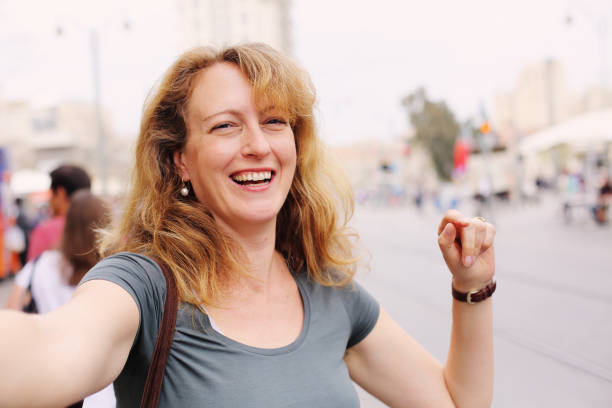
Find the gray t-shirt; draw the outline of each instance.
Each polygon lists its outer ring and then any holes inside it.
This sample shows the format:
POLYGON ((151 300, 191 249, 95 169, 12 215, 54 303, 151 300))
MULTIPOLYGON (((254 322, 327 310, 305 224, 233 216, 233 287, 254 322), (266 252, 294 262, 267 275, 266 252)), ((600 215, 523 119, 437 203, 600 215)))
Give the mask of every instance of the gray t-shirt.
MULTIPOLYGON (((379 305, 357 282, 344 288, 331 288, 320 285, 307 278, 307 273, 293 274, 304 304, 304 323, 299 337, 292 343, 281 348, 267 349, 248 346, 226 337, 212 328, 208 317, 190 304, 182 303, 179 307, 175 334, 167 362, 159 407, 270 407, 359 407, 359 401, 343 359, 346 349, 360 342, 374 327, 379 315, 379 305)), ((139 405, 148 368, 162 318, 166 290, 165 279, 157 264, 148 257, 132 253, 121 253, 104 259, 85 276, 82 282, 98 279, 114 282, 131 294, 138 306, 140 313, 140 325, 126 364, 114 384, 118 407, 135 407, 139 405)))

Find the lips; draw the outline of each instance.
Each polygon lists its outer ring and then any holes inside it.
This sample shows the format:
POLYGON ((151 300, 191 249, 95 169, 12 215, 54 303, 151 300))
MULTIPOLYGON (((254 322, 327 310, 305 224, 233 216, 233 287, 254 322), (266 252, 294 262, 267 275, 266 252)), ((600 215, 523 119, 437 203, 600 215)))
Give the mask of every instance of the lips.
POLYGON ((233 174, 229 177, 236 183, 242 185, 264 185, 269 184, 274 176, 275 172, 271 170, 264 170, 260 171, 241 171, 233 174))

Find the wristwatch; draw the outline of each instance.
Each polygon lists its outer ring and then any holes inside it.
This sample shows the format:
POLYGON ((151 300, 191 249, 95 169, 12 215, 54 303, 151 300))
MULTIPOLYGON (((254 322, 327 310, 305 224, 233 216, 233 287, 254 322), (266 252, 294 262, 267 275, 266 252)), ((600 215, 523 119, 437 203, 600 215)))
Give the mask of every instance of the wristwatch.
POLYGON ((496 288, 496 281, 492 281, 482 289, 472 290, 466 293, 458 291, 451 284, 453 298, 459 301, 466 302, 469 304, 472 304, 480 302, 488 298, 495 292, 496 288))

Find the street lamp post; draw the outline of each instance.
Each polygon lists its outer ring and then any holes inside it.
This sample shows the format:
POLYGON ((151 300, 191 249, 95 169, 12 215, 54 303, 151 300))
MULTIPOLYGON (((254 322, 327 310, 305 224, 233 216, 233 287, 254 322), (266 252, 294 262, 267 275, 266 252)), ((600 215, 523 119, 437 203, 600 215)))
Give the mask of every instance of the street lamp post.
MULTIPOLYGON (((101 187, 101 192, 102 196, 107 196, 108 192, 108 171, 106 148, 106 133, 104 127, 103 113, 102 106, 100 65, 100 33, 98 27, 93 26, 88 29, 89 33, 89 47, 91 62, 91 76, 93 88, 97 143, 98 157, 97 164, 101 187)), ((121 27, 125 30, 130 30, 130 25, 129 21, 124 21, 121 27)), ((63 35, 63 30, 61 26, 57 28, 57 35, 63 35)))
POLYGON ((90 28, 90 48, 94 101, 96 120, 96 127, 98 150, 98 169, 101 182, 101 192, 104 197, 108 192, 108 188, 106 154, 106 143, 102 111, 101 92, 100 69, 99 46, 99 35, 96 28, 90 28))

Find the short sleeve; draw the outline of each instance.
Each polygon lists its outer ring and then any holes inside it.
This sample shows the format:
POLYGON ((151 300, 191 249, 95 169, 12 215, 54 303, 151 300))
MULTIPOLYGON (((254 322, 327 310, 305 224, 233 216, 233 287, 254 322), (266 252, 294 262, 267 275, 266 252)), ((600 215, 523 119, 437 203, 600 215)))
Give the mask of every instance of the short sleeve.
POLYGON ((30 261, 16 274, 14 282, 16 285, 26 290, 31 280, 33 261, 30 261))
POLYGON ((29 241, 27 255, 27 260, 32 261, 43 252, 45 248, 43 242, 41 226, 39 226, 33 230, 30 236, 29 241))
POLYGON ((371 331, 374 327, 378 319, 380 310, 379 302, 357 282, 353 283, 342 289, 342 299, 351 324, 351 333, 347 344, 347 348, 354 346, 364 339, 371 331))
POLYGON ((112 282, 120 286, 130 294, 138 306, 140 315, 140 322, 136 339, 144 333, 146 338, 155 339, 163 314, 166 290, 165 278, 155 261, 142 255, 131 253, 119 253, 104 259, 95 266, 84 276, 79 285, 92 280, 104 280, 112 282))

